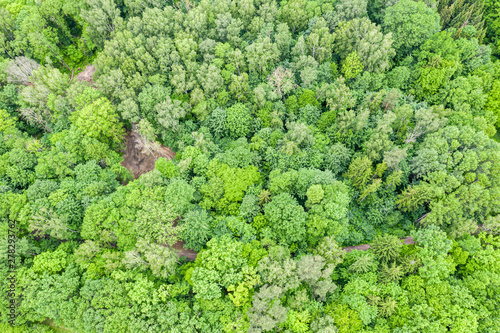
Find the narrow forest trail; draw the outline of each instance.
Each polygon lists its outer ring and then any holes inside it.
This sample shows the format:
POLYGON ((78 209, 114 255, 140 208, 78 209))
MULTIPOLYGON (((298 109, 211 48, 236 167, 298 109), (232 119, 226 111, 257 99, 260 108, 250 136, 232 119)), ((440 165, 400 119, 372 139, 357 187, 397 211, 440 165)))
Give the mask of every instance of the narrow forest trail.
MULTIPOLYGON (((173 247, 178 253, 180 257, 184 256, 188 259, 191 260, 195 260, 197 255, 196 251, 191 250, 187 250, 183 248, 184 242, 177 242, 173 247)), ((360 244, 362 245, 351 246, 341 248, 347 252, 351 252, 353 250, 358 250, 365 251, 371 248, 370 244, 360 244)), ((412 244, 416 244, 413 238, 409 236, 408 237, 401 239, 406 245, 412 244)))
MULTIPOLYGON (((360 250, 365 251, 371 248, 372 247, 368 244, 364 244, 360 245, 345 247, 341 248, 347 252, 349 252, 353 250, 360 250)), ((408 245, 411 244, 415 244, 415 242, 413 238, 409 236, 400 240, 404 241, 404 243, 408 245)))
MULTIPOLYGON (((123 155, 124 160, 121 164, 131 172, 136 180, 138 178, 142 175, 154 169, 156 160, 153 155, 145 153, 138 143, 139 135, 132 131, 128 131, 125 139, 126 143, 126 148, 123 155)), ((197 256, 197 252, 184 248, 185 241, 179 241, 172 246, 172 247, 180 257, 185 257, 189 260, 195 260, 197 256)), ((161 146, 159 153, 159 155, 169 160, 175 158, 175 153, 168 147, 161 146)), ((345 247, 341 248, 347 252, 354 250, 360 250, 365 251, 372 247, 368 244, 362 244, 354 246, 345 247)), ((405 244, 414 244, 414 241, 412 237, 407 237, 402 239, 405 244)))
MULTIPOLYGON (((126 143, 126 148, 123 155, 124 161, 120 164, 128 169, 133 175, 135 180, 144 174, 154 169, 156 160, 154 156, 145 152, 138 143, 139 135, 133 131, 129 131, 125 139, 126 143)), ((197 255, 195 251, 188 249, 184 249, 185 241, 179 241, 172 246, 179 256, 180 257, 185 257, 190 260, 195 260, 197 255)), ((168 147, 161 146, 158 154, 168 160, 175 158, 175 153, 168 147)))

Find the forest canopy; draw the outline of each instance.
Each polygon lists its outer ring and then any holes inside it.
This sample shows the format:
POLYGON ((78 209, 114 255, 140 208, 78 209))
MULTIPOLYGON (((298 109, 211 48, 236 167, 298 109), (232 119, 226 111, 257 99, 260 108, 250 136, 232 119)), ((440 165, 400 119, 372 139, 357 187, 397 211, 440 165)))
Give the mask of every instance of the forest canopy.
POLYGON ((500 50, 500 0, 82 0, 0 0, 0 293, 0 332, 175 332, 406 333, 429 332, 500 333, 500 50), (133 169, 132 158, 141 161, 140 170, 133 169))

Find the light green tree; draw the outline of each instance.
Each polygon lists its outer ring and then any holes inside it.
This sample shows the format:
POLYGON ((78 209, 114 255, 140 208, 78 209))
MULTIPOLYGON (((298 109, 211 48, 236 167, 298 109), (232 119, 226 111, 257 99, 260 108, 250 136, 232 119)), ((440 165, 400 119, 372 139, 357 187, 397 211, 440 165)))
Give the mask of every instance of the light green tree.
POLYGON ((355 51, 363 64, 365 70, 372 72, 380 72, 386 70, 389 66, 391 60, 394 56, 395 52, 392 46, 393 42, 392 34, 388 34, 384 35, 381 31, 380 27, 373 23, 367 18, 356 19, 346 22, 341 22, 335 32, 335 39, 334 46, 335 52, 339 54, 343 60, 350 54, 355 51))
POLYGON ((434 8, 429 7, 423 2, 419 2, 411 0, 401 0, 394 5, 387 8, 384 20, 384 30, 386 33, 391 32, 394 39, 394 47, 401 58, 409 54, 413 50, 423 43, 429 37, 440 30, 440 16, 434 8))
POLYGON ((102 141, 116 146, 121 144, 124 136, 124 129, 120 123, 118 115, 115 109, 109 100, 105 98, 99 98, 99 99, 79 110, 77 110, 71 115, 70 119, 75 126, 84 134, 90 137, 102 140, 102 141))

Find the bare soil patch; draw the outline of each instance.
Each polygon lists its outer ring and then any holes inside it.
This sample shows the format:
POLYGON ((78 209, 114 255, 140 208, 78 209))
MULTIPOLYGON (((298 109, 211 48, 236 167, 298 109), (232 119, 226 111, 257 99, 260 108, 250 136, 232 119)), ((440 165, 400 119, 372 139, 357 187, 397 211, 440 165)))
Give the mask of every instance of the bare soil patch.
POLYGON ((92 83, 93 76, 96 70, 96 68, 92 65, 87 65, 84 70, 77 75, 77 79, 80 81, 86 81, 92 83))
MULTIPOLYGON (((150 171, 154 169, 156 160, 154 156, 150 154, 145 153, 142 149, 137 143, 139 136, 136 132, 130 131, 125 138, 126 142, 126 148, 123 156, 125 160, 120 164, 132 172, 135 180, 141 175, 150 171)), ((169 160, 175 157, 175 153, 168 147, 164 147, 162 146, 159 151, 159 155, 169 160)))
POLYGON ((186 249, 183 247, 185 243, 184 241, 180 241, 176 243, 172 246, 172 247, 180 257, 185 257, 190 260, 195 260, 197 256, 197 252, 194 251, 189 249, 186 249))

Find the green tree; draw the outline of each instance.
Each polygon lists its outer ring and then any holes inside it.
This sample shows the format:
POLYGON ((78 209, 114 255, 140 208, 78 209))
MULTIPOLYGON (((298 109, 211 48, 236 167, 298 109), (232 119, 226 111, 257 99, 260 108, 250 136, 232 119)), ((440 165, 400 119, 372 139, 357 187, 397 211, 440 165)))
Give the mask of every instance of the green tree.
POLYGON ((493 83, 493 87, 492 88, 488 94, 488 96, 485 107, 486 107, 489 111, 490 109, 497 118, 497 122, 495 124, 496 128, 500 128, 500 104, 499 100, 500 96, 500 83, 497 81, 493 83))
POLYGON ((367 1, 363 0, 351 1, 341 0, 335 7, 336 10, 335 17, 332 23, 337 23, 341 21, 348 21, 357 18, 368 17, 367 8, 367 1))
POLYGON ((52 131, 56 128, 56 123, 68 117, 71 110, 66 107, 59 109, 55 107, 55 100, 60 101, 65 104, 60 98, 64 95, 69 86, 70 79, 68 75, 61 73, 58 69, 51 66, 40 66, 31 72, 30 81, 34 86, 28 86, 22 90, 20 97, 22 102, 20 112, 29 124, 36 126, 48 132, 52 131))
POLYGON ((470 26, 476 29, 476 35, 480 41, 484 36, 485 32, 483 14, 484 12, 485 0, 458 1, 446 0, 438 3, 437 10, 441 17, 441 25, 444 30, 450 27, 458 29, 457 35, 460 35, 461 30, 466 26, 470 26))
POLYGON ((186 247, 195 251, 199 252, 207 242, 213 234, 212 228, 211 226, 212 222, 212 218, 207 214, 206 210, 192 210, 185 214, 182 219, 182 224, 183 228, 182 239, 186 242, 186 247))
POLYGON ((341 143, 337 143, 328 148, 328 152, 325 157, 325 169, 330 170, 335 175, 342 174, 347 168, 352 155, 352 152, 341 143))
POLYGON ((172 248, 158 244, 149 242, 143 239, 139 239, 136 244, 136 249, 126 252, 123 260, 125 265, 130 268, 138 267, 142 269, 149 268, 155 276, 166 278, 174 273, 175 273, 178 260, 178 256, 172 248))
POLYGON ((24 7, 22 12, 17 17, 18 21, 16 29, 9 35, 7 49, 15 55, 24 55, 38 60, 43 63, 50 62, 55 64, 61 69, 73 75, 77 67, 81 65, 84 60, 89 60, 95 47, 91 40, 86 40, 82 36, 82 22, 79 16, 79 7, 72 2, 57 1, 44 2, 43 4, 32 4, 24 7))
POLYGON ((322 63, 330 59, 333 48, 334 35, 330 34, 330 32, 326 22, 323 18, 319 18, 314 24, 311 28, 311 33, 307 36, 306 40, 306 44, 310 51, 311 56, 321 64, 322 63))
POLYGON ((283 16, 284 20, 288 25, 292 33, 298 32, 302 30, 306 27, 308 21, 308 17, 307 13, 305 9, 306 1, 304 0, 292 0, 287 3, 282 9, 281 15, 283 16))
POLYGON ((30 231, 39 236, 44 236, 47 234, 54 238, 63 239, 68 239, 71 237, 71 233, 77 233, 78 231, 70 229, 68 223, 66 216, 57 216, 52 210, 48 210, 42 207, 38 213, 38 214, 32 216, 32 220, 29 227, 30 231))
POLYGON ((86 24, 86 33, 90 36, 92 41, 97 45, 102 48, 106 40, 110 39, 111 35, 117 27, 124 23, 120 15, 120 11, 113 0, 86 0, 86 8, 81 10, 80 17, 86 24))
POLYGON ((305 227, 307 215, 304 210, 290 194, 282 193, 272 198, 272 201, 264 206, 264 215, 269 222, 270 227, 273 233, 273 238, 277 241, 279 241, 289 245, 294 242, 300 241, 305 233, 305 227))
POLYGON ((230 136, 235 139, 242 137, 248 136, 250 134, 252 119, 250 112, 246 106, 240 103, 237 103, 230 108, 226 110, 226 127, 228 131, 230 136))
POLYGON ((180 130, 180 124, 179 120, 187 114, 187 110, 182 106, 182 102, 175 99, 171 99, 168 95, 164 101, 157 104, 154 109, 157 116, 157 120, 159 124, 163 127, 163 130, 176 132, 180 130))
POLYGON ((275 65, 278 61, 280 53, 277 44, 272 42, 271 38, 267 37, 261 37, 254 41, 253 43, 246 47, 245 53, 248 64, 248 68, 252 71, 256 72, 261 76, 269 74, 270 70, 275 67, 275 65))
POLYGON ((218 238, 214 238, 207 243, 207 248, 199 253, 196 260, 196 266, 192 272, 191 280, 193 284, 193 290, 196 294, 196 298, 207 299, 207 300, 216 299, 221 297, 222 288, 228 289, 231 286, 236 286, 248 279, 254 283, 259 279, 255 279, 256 271, 249 269, 249 275, 244 275, 245 268, 249 268, 248 261, 243 255, 244 247, 242 243, 232 239, 227 235, 218 238))
POLYGON ((218 91, 222 88, 223 84, 223 79, 220 73, 220 71, 216 66, 204 64, 198 69, 197 74, 198 81, 201 85, 206 95, 210 97, 216 97, 218 91))
POLYGON ((384 31, 392 33, 394 40, 393 45, 397 53, 399 58, 403 58, 421 45, 427 39, 433 34, 440 30, 440 19, 439 15, 434 8, 429 7, 423 2, 419 2, 411 0, 401 0, 394 5, 388 8, 384 17, 384 31))
POLYGON ((494 168, 489 167, 491 161, 486 156, 495 160, 496 156, 495 151, 497 143, 490 139, 482 132, 476 132, 469 127, 462 127, 448 126, 428 136, 412 161, 412 172, 420 177, 425 177, 425 181, 413 187, 410 192, 402 196, 400 202, 404 203, 407 198, 417 206, 428 202, 430 211, 420 218, 424 224, 435 224, 447 229, 452 235, 457 236, 476 230, 480 221, 486 219, 492 212, 491 199, 495 200, 495 195, 489 191, 497 186, 497 173, 494 168), (456 158, 444 161, 450 154, 455 154, 456 158), (450 174, 448 170, 455 170, 456 175, 450 174), (482 167, 483 163, 487 163, 487 168, 482 167), (466 141, 465 137, 471 137, 470 141, 466 141), (480 146, 473 142, 483 142, 480 146), (439 143, 444 146, 438 148, 439 143))
POLYGON ((392 47, 393 41, 392 33, 384 35, 376 24, 370 22, 369 18, 357 18, 347 22, 341 22, 335 32, 335 37, 334 48, 336 53, 344 60, 348 55, 355 51, 359 57, 366 71, 382 72, 389 67, 389 62, 396 53, 392 47))
POLYGON ((105 98, 99 98, 98 100, 76 111, 71 115, 70 119, 75 126, 84 134, 96 139, 100 139, 104 142, 116 146, 122 143, 124 132, 123 128, 119 121, 116 111, 110 101, 105 98))
POLYGON ((395 261, 399 257, 403 244, 396 236, 392 235, 384 234, 386 235, 380 235, 376 237, 371 245, 373 249, 372 252, 378 257, 380 261, 386 263, 390 261, 395 261))
POLYGON ((288 309, 284 307, 279 299, 283 291, 279 286, 263 286, 254 296, 252 306, 248 311, 248 315, 251 323, 250 327, 250 331, 253 332, 268 331, 274 329, 279 324, 286 321, 288 309))
POLYGON ((500 48, 500 43, 498 37, 498 32, 500 28, 500 13, 499 9, 500 4, 494 0, 486 0, 484 3, 484 15, 486 31, 486 38, 491 45, 495 53, 498 54, 499 46, 500 48))
POLYGON ((355 51, 351 53, 343 60, 341 71, 346 79, 350 79, 354 78, 360 74, 363 70, 364 67, 356 51, 355 51))

